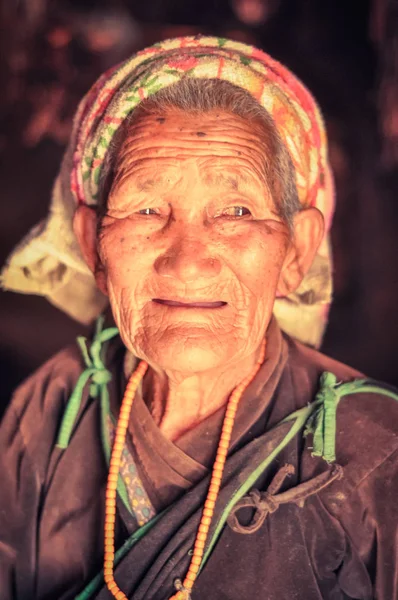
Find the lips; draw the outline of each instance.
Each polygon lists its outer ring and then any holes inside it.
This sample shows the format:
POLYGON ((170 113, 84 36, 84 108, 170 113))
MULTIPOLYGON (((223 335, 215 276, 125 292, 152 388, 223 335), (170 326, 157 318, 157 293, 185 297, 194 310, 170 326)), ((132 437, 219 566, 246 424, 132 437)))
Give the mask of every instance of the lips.
POLYGON ((154 302, 164 305, 173 307, 196 308, 219 308, 226 305, 227 303, 222 301, 218 301, 212 302, 204 301, 184 302, 171 300, 161 299, 153 299, 154 302))

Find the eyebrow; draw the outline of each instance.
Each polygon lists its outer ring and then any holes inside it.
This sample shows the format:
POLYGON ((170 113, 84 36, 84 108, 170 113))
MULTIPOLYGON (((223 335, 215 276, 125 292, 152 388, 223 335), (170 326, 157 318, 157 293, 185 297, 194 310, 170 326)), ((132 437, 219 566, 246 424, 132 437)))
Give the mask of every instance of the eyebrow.
MULTIPOLYGON (((249 184, 251 178, 243 173, 240 173, 238 177, 231 174, 226 174, 218 170, 211 172, 207 172, 203 177, 203 182, 209 186, 223 186, 227 189, 234 192, 243 192, 245 187, 249 184)), ((156 177, 145 178, 145 177, 135 179, 135 186, 139 192, 150 192, 159 188, 165 188, 170 184, 166 176, 163 174, 156 177)))
POLYGON ((238 191, 239 187, 239 183, 238 179, 230 175, 225 175, 220 173, 213 175, 208 175, 204 178, 204 182, 209 185, 223 185, 233 191, 238 191))
POLYGON ((204 177, 204 182, 208 185, 224 185, 228 189, 232 191, 239 191, 240 187, 240 182, 245 184, 249 183, 249 178, 243 174, 240 174, 239 177, 235 177, 232 175, 227 175, 223 173, 219 172, 217 173, 209 174, 204 177))
MULTIPOLYGON (((239 179, 231 175, 227 175, 220 173, 216 174, 208 174, 204 179, 204 183, 208 185, 223 185, 232 191, 239 191, 239 179)), ((156 178, 142 179, 137 179, 135 183, 139 192, 149 192, 161 186, 166 186, 168 182, 165 177, 160 176, 156 178)), ((243 177, 242 179, 246 184, 247 178, 243 177)))
POLYGON ((138 179, 136 182, 137 191, 148 192, 159 186, 163 184, 164 186, 164 178, 160 177, 159 178, 143 179, 138 179))

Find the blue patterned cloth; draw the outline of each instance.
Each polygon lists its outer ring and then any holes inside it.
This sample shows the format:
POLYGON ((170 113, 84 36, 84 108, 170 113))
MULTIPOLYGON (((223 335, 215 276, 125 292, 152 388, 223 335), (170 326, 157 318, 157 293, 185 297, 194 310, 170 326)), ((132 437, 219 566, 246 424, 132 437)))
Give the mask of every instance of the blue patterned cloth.
MULTIPOLYGON (((153 518, 157 514, 146 492, 140 477, 132 455, 126 443, 123 449, 122 454, 120 468, 120 474, 124 482, 127 492, 131 511, 135 517, 140 527, 153 518)), ((111 444, 113 444, 116 429, 109 415, 108 420, 111 444)))

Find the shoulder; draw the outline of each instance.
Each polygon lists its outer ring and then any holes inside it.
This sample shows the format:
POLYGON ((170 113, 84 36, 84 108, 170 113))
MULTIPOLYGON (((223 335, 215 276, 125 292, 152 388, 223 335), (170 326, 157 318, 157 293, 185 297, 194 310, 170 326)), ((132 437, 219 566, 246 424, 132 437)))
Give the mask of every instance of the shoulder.
POLYGON ((54 355, 18 386, 13 395, 11 403, 11 408, 22 418, 27 408, 35 409, 44 412, 51 410, 51 406, 57 401, 61 401, 65 392, 68 393, 74 386, 79 376, 84 368, 82 357, 77 344, 72 344, 54 355))
MULTIPOLYGON (((335 417, 335 440, 336 462, 344 468, 344 484, 335 487, 344 487, 347 493, 358 487, 371 476, 380 471, 388 463, 390 469, 393 461, 398 474, 398 390, 380 382, 374 382, 358 371, 325 355, 288 338, 289 355, 293 380, 304 372, 311 387, 310 402, 314 400, 321 387, 321 375, 326 372, 335 376, 338 389, 335 417), (364 385, 350 385, 350 382, 365 381, 364 385)), ((322 460, 311 457, 312 436, 307 441, 307 457, 304 461, 311 471, 322 460)))
POLYGON ((359 371, 324 354, 291 338, 284 334, 288 349, 289 355, 289 360, 292 371, 301 373, 306 372, 308 380, 318 384, 321 374, 326 371, 334 374, 340 382, 344 382, 359 378, 363 378, 366 376, 359 371))
POLYGON ((67 401, 84 367, 82 359, 77 345, 71 345, 53 356, 19 386, 14 393, 1 425, 2 443, 12 444, 16 437, 20 437, 25 447, 34 451, 36 446, 43 446, 47 437, 49 442, 53 443, 54 432, 57 427, 67 401))
POLYGON ((339 399, 337 411, 338 426, 337 435, 348 443, 348 437, 357 443, 360 439, 364 445, 366 439, 375 453, 375 445, 377 441, 386 443, 388 438, 391 450, 398 446, 398 390, 382 382, 375 381, 353 368, 292 340, 288 340, 291 356, 292 371, 299 370, 306 370, 308 378, 314 385, 314 393, 310 400, 314 400, 321 386, 321 376, 325 373, 334 374, 339 391, 339 399), (350 383, 364 381, 363 385, 354 386, 350 383))
POLYGON ((36 390, 40 389, 46 391, 49 385, 61 388, 69 387, 79 374, 84 366, 81 355, 77 344, 72 344, 54 355, 42 365, 18 386, 13 395, 14 408, 18 413, 23 407, 24 402, 23 398, 27 399, 36 390))

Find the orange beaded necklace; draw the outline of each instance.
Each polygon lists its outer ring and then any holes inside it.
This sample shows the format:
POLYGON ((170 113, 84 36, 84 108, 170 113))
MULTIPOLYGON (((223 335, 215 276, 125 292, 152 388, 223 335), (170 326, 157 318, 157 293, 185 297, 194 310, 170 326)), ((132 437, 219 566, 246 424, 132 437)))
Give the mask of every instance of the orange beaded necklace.
MULTIPOLYGON (((209 488, 195 542, 190 566, 183 582, 179 586, 179 591, 169 599, 171 600, 189 600, 191 591, 195 582, 203 556, 208 534, 221 484, 222 477, 231 438, 232 431, 239 402, 245 390, 257 374, 265 358, 266 341, 264 338, 261 348, 260 357, 252 373, 235 388, 228 401, 215 461, 213 467, 209 488)), ((132 405, 136 391, 148 368, 148 364, 142 360, 129 380, 123 398, 111 455, 106 493, 105 516, 104 568, 104 580, 109 590, 116 600, 128 600, 115 581, 113 568, 115 555, 114 541, 115 529, 117 484, 122 452, 125 442, 128 424, 132 405)))

